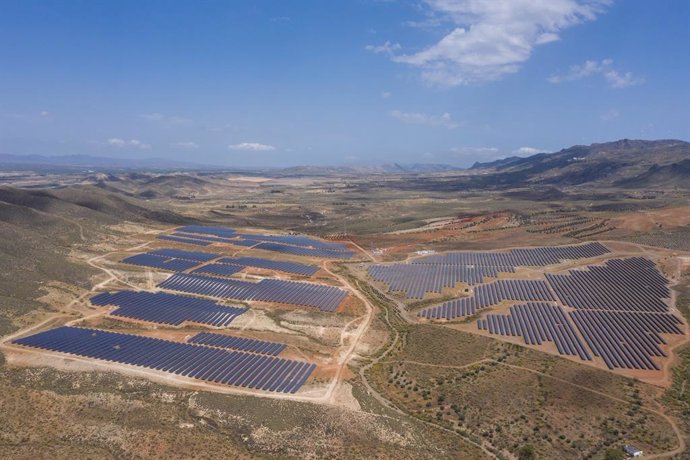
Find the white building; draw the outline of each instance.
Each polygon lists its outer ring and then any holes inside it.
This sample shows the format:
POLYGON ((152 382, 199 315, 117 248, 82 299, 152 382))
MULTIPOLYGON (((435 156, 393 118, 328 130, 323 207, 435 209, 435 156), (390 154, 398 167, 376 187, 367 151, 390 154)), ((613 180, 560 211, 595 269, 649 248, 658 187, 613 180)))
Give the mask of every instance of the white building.
POLYGON ((631 445, 624 445, 623 449, 627 456, 633 458, 638 458, 643 456, 643 451, 631 445))

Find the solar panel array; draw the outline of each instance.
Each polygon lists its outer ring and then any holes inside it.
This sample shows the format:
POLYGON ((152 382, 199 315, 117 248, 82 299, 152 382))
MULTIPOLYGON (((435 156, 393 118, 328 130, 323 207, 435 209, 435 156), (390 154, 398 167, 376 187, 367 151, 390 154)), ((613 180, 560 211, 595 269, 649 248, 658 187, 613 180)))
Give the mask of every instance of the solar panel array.
POLYGON ((14 344, 107 361, 137 366, 210 382, 265 391, 295 393, 306 381, 316 366, 303 361, 290 360, 268 355, 241 351, 229 350, 190 343, 182 343, 162 339, 91 329, 64 326, 15 340, 14 344))
POLYGON ((482 282, 484 277, 498 277, 498 271, 513 271, 512 267, 476 266, 462 265, 452 265, 394 264, 392 265, 373 265, 368 268, 368 275, 375 280, 388 284, 388 292, 404 292, 409 299, 422 299, 427 292, 441 293, 444 288, 453 288, 459 281, 472 285, 482 282))
POLYGON ((196 234, 202 234, 213 235, 219 237, 223 237, 230 238, 236 235, 235 229, 216 227, 212 227, 196 225, 189 225, 183 227, 177 228, 176 231, 180 232, 196 234))
POLYGON ((201 262, 206 262, 218 258, 219 256, 218 254, 202 252, 187 251, 175 249, 165 248, 163 249, 159 249, 149 252, 149 254, 156 255, 164 257, 168 257, 201 262))
POLYGON ((168 325, 178 326, 186 321, 218 327, 223 327, 228 325, 238 316, 246 312, 247 308, 226 306, 208 300, 160 292, 156 293, 137 291, 121 291, 114 293, 101 293, 91 298, 91 304, 100 306, 111 305, 119 307, 110 313, 114 316, 139 320, 168 325))
POLYGON ((369 267, 368 274, 377 281, 387 283, 389 292, 404 292, 409 298, 422 299, 428 292, 441 293, 443 288, 453 288, 459 281, 472 285, 484 282, 484 277, 497 277, 499 272, 508 273, 513 272, 516 266, 544 266, 558 263, 564 260, 596 257, 608 253, 608 249, 600 243, 596 242, 582 245, 570 246, 517 249, 501 252, 452 252, 415 259, 409 263, 401 263, 389 265, 373 265, 369 267))
POLYGON ((173 271, 182 271, 197 266, 199 262, 170 257, 166 257, 148 253, 144 254, 139 254, 123 259, 122 262, 128 264, 155 268, 173 271))
POLYGON ((583 360, 591 360, 591 357, 562 308, 553 304, 538 302, 531 302, 524 305, 511 306, 509 315, 488 314, 485 319, 478 320, 477 325, 480 330, 487 330, 491 334, 506 336, 521 336, 527 345, 540 345, 545 341, 554 342, 560 355, 577 355, 583 360))
POLYGON ((238 234, 238 236, 244 239, 249 239, 259 241, 281 243, 297 246, 336 251, 348 251, 347 245, 340 243, 328 242, 319 240, 303 235, 270 235, 248 234, 238 234))
POLYGON ((177 228, 171 237, 176 241, 185 243, 202 245, 206 243, 230 243, 234 245, 249 247, 255 246, 260 249, 304 256, 315 257, 347 259, 353 257, 354 253, 349 250, 345 244, 323 241, 303 235, 269 235, 237 233, 235 230, 215 227, 209 227, 194 225, 177 228))
POLYGON ((259 282, 253 282, 231 279, 223 279, 192 274, 177 273, 158 285, 162 288, 209 296, 248 301, 258 301, 273 302, 303 306, 316 307, 323 311, 334 311, 346 296, 346 291, 336 287, 311 283, 270 279, 264 279, 259 282))
POLYGON ((230 276, 243 270, 244 266, 233 265, 217 263, 212 264, 204 265, 192 271, 192 273, 205 273, 215 275, 226 276, 230 276))
POLYGON ((331 258, 348 259, 352 258, 355 255, 351 251, 335 250, 320 248, 316 248, 297 246, 287 244, 271 242, 260 242, 255 247, 259 249, 309 257, 331 258))
POLYGON ((201 332, 190 338, 187 342, 197 344, 229 349, 234 349, 276 356, 286 348, 286 344, 260 340, 205 332, 201 332))
MULTIPOLYGON (((545 340, 553 340, 561 354, 574 355, 573 350, 584 360, 592 359, 584 343, 594 356, 601 358, 609 369, 623 368, 659 371, 660 367, 654 358, 666 356, 661 346, 666 343, 661 334, 684 334, 683 322, 669 311, 667 300, 670 296, 668 281, 659 271, 653 261, 638 256, 624 259, 610 259, 603 265, 571 270, 561 275, 546 274, 549 286, 563 304, 574 309, 566 315, 561 307, 542 303, 510 306, 510 315, 490 314, 478 321, 478 329, 497 335, 521 335, 527 345, 539 345, 545 340)), ((478 286, 473 298, 452 301, 420 312, 421 317, 452 319, 457 316, 474 313, 479 305, 489 306, 494 301, 476 293, 493 283, 478 286)))
POLYGON ((184 235, 178 234, 173 234, 171 235, 158 235, 157 237, 158 239, 172 241, 182 243, 190 244, 200 246, 208 246, 212 242, 204 240, 195 238, 190 238, 184 235))
POLYGON ((546 275, 554 290, 563 304, 578 309, 595 309, 637 311, 652 311, 663 312, 668 310, 668 305, 661 299, 670 297, 670 291, 667 286, 668 280, 661 275, 652 261, 644 258, 636 257, 625 259, 612 259, 603 266, 591 266, 584 270, 571 270, 565 275, 546 275))
POLYGON ((570 312, 570 316, 585 340, 595 355, 602 358, 609 369, 626 368, 660 370, 659 366, 651 357, 667 356, 658 345, 666 343, 660 333, 677 334, 683 334, 681 321, 672 314, 666 313, 632 312, 593 310, 578 310, 570 312))
POLYGON ((601 256, 610 252, 604 245, 598 242, 593 242, 580 245, 547 247, 525 248, 512 249, 504 252, 451 252, 443 254, 428 256, 413 260, 412 264, 460 265, 505 266, 513 267, 520 266, 545 266, 559 263, 564 260, 574 260, 601 256))
POLYGON ((238 265, 245 267, 253 267, 285 272, 305 276, 312 276, 319 270, 318 266, 285 261, 281 261, 252 257, 242 257, 236 258, 224 257, 215 262, 222 264, 238 265))
POLYGON ((477 311, 500 303, 505 300, 520 301, 554 301, 555 298, 546 281, 542 280, 525 280, 501 279, 493 282, 477 286, 471 297, 452 300, 420 311, 417 316, 434 319, 446 319, 451 320, 458 317, 471 316, 477 313, 477 311))

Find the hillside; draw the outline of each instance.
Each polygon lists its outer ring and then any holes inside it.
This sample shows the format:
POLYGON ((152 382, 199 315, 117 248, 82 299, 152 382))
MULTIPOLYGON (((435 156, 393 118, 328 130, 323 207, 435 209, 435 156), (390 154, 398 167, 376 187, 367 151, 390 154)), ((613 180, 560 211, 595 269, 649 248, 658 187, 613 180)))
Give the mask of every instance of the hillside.
POLYGON ((543 153, 523 158, 513 157, 488 163, 477 163, 470 170, 474 172, 494 177, 496 182, 507 185, 540 184, 561 186, 582 185, 600 185, 633 188, 643 187, 647 188, 690 187, 690 143, 678 140, 656 140, 652 141, 623 139, 613 142, 594 144, 588 146, 578 145, 553 153, 543 153))
POLYGON ((39 310, 41 306, 37 299, 47 293, 45 280, 80 287, 89 286, 90 278, 95 272, 72 259, 71 255, 75 249, 95 243, 108 233, 103 227, 129 221, 175 225, 192 221, 168 210, 159 210, 112 194, 92 186, 72 187, 50 190, 25 190, 2 186, 0 190, 0 335, 17 327, 15 321, 32 310, 39 310))

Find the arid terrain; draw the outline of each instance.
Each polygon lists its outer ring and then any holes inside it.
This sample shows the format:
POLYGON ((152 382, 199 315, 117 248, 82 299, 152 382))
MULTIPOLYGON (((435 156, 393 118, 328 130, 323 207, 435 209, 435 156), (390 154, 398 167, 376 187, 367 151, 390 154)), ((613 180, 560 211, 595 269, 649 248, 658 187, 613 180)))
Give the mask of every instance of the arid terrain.
MULTIPOLYGON (((622 179, 586 184, 549 180, 536 185, 485 188, 477 182, 483 173, 432 173, 333 171, 255 172, 104 172, 8 173, 0 190, 0 325, 2 360, 0 370, 0 458, 219 458, 603 458, 626 443, 644 449, 646 458, 688 458, 690 408, 689 376, 690 360, 690 191, 674 182, 651 187, 638 170, 625 172, 638 181, 633 186, 622 179), (498 335, 476 326, 487 314, 506 315, 517 302, 508 299, 465 317, 449 320, 420 316, 420 312, 445 302, 470 297, 478 286, 461 281, 414 299, 367 274, 372 266, 409 265, 456 250, 496 254, 516 248, 582 247, 593 241, 608 248, 605 254, 537 266, 518 266, 489 280, 539 280, 602 266, 610 259, 642 258, 651 261, 671 290, 664 304, 678 318, 680 334, 662 334, 661 356, 652 357, 659 369, 609 368, 599 356, 589 361, 560 353, 553 342, 528 345, 521 336, 498 335), (91 328, 180 342, 205 331, 287 345, 280 357, 315 364, 314 370, 296 393, 274 392, 208 382, 144 367, 17 345, 14 340, 64 325, 91 328), (249 257, 314 266, 310 276, 251 266, 222 279, 255 283, 267 279, 338 288, 344 293, 334 312, 284 302, 190 294, 248 310, 226 326, 214 327, 192 321, 171 325, 114 315, 114 306, 96 306, 89 300, 98 293, 123 291, 181 293, 159 285, 174 276, 171 270, 122 263, 125 258, 166 248, 213 253, 218 257, 249 257), (188 225, 232 229, 246 237, 307 235, 321 242, 345 245, 352 258, 292 254, 220 240, 204 247, 159 238, 188 225)), ((575 310, 560 298, 555 304, 570 314, 575 310)), ((515 165, 488 165, 492 168, 519 168, 515 165)))

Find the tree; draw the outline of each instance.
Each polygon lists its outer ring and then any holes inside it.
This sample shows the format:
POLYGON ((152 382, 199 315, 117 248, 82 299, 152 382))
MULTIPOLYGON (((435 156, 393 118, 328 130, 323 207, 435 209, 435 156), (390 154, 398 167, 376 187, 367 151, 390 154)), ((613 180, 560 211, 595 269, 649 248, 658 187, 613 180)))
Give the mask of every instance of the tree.
POLYGON ((532 445, 528 444, 522 446, 519 451, 518 454, 518 459, 521 460, 533 460, 536 458, 534 449, 532 445))

